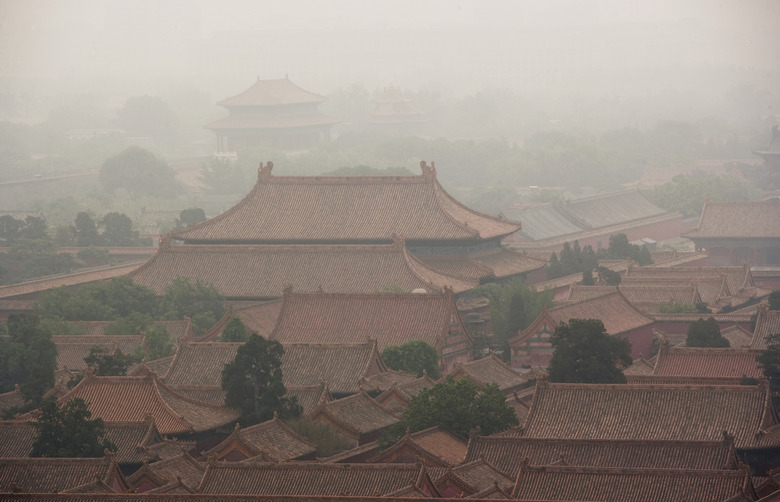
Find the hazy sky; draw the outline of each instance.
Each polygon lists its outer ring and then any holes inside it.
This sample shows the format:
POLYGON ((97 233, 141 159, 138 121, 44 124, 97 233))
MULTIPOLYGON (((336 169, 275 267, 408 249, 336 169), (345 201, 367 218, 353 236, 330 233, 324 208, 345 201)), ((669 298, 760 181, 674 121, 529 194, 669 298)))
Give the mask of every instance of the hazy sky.
POLYGON ((46 92, 112 89, 118 94, 147 94, 167 85, 190 85, 219 99, 242 91, 256 79, 289 77, 301 86, 322 94, 358 82, 372 88, 393 84, 409 88, 434 87, 452 92, 473 92, 480 88, 575 89, 576 84, 608 87, 617 74, 707 66, 777 72, 780 48, 780 1, 774 0, 436 0, 293 0, 279 1, 169 0, 0 0, 0 90, 13 93, 28 87, 46 92))

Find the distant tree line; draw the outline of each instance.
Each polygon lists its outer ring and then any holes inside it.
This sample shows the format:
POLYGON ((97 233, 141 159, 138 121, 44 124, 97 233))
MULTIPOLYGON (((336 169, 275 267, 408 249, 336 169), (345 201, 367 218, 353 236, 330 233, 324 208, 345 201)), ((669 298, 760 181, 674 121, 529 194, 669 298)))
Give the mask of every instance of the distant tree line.
POLYGON ((640 246, 630 243, 626 235, 622 233, 610 235, 608 248, 595 252, 589 244, 581 249, 577 239, 571 246, 568 241, 564 243, 563 248, 560 253, 560 259, 555 252, 551 254, 547 270, 547 278, 551 279, 579 273, 584 273, 583 284, 587 285, 596 283, 592 273, 595 269, 605 282, 612 285, 618 284, 620 280, 613 271, 599 265, 599 259, 630 259, 641 265, 647 265, 652 263, 652 258, 646 246, 640 246))

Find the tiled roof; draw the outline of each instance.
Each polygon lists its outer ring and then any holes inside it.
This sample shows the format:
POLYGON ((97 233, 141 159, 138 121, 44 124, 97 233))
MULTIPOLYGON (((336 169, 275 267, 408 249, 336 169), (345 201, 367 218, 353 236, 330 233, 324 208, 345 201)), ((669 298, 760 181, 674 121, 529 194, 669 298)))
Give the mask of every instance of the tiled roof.
POLYGON ((88 484, 98 479, 105 482, 110 482, 117 471, 112 456, 99 458, 0 458, 0 493, 26 492, 31 493, 44 493, 61 492, 74 487, 88 484))
POLYGON ((554 327, 563 322, 567 322, 571 319, 598 319, 602 321, 607 332, 612 335, 617 335, 635 329, 652 324, 653 320, 642 313, 630 304, 618 291, 591 299, 566 304, 544 311, 522 334, 534 334, 543 320, 548 317, 554 327))
MULTIPOLYGON (((667 268, 639 267, 631 267, 624 276, 624 280, 643 279, 675 279, 682 285, 689 285, 693 283, 721 278, 725 278, 729 295, 740 295, 743 290, 755 288, 749 265, 730 267, 689 267, 667 268)), ((704 291, 700 291, 704 302, 705 295, 704 291)))
POLYGON ((234 360, 237 352, 242 343, 208 342, 194 342, 192 343, 183 343, 178 345, 167 373, 162 378, 166 385, 173 387, 214 387, 221 388, 221 381, 224 365, 234 360))
POLYGON ((167 387, 154 375, 142 377, 98 377, 89 375, 60 400, 61 404, 77 397, 86 401, 93 416, 101 418, 105 421, 143 421, 148 413, 153 417, 160 432, 164 434, 177 434, 190 432, 207 431, 234 421, 239 415, 238 411, 193 400, 179 394, 167 387))
POLYGON ((532 406, 523 428, 526 437, 618 440, 623 439, 694 441, 715 441, 723 438, 723 430, 734 436, 736 448, 756 448, 780 445, 780 436, 766 431, 779 422, 772 407, 769 389, 766 385, 744 386, 739 385, 705 386, 606 384, 560 384, 537 380, 537 387, 532 406))
POLYGON ((157 430, 153 420, 150 416, 147 421, 127 422, 104 422, 105 436, 109 439, 117 446, 116 459, 119 464, 136 463, 141 463, 144 459, 149 457, 148 447, 157 443, 163 442, 164 440, 157 430))
POLYGON ((97 347, 107 354, 113 354, 117 349, 126 355, 132 354, 136 348, 143 346, 144 335, 55 335, 51 337, 57 348, 57 358, 56 367, 75 371, 79 371, 87 368, 87 364, 83 359, 91 354, 92 347, 97 347))
POLYGON ((285 461, 299 459, 305 457, 313 456, 316 451, 316 447, 291 429, 275 416, 272 420, 241 429, 238 423, 232 434, 212 449, 202 454, 205 458, 214 453, 220 460, 234 442, 238 442, 251 453, 255 455, 263 454, 268 455, 279 461, 285 461))
POLYGON ((745 348, 750 347, 753 337, 753 333, 750 332, 738 325, 734 325, 725 328, 721 328, 721 335, 729 341, 732 348, 745 348))
POLYGON ((212 341, 220 335, 229 321, 235 316, 239 317, 246 327, 249 333, 256 333, 265 338, 269 337, 275 326, 282 306, 282 299, 259 302, 251 302, 251 304, 238 306, 232 305, 216 325, 210 328, 201 336, 196 341, 212 341))
MULTIPOLYGON (((194 336, 194 332, 192 328, 190 319, 175 321, 154 321, 152 326, 164 326, 170 336, 178 340, 181 339, 189 340, 194 336)), ((67 323, 77 331, 83 331, 83 335, 61 335, 63 336, 109 336, 113 337, 118 335, 106 335, 105 328, 112 321, 67 321, 67 323)), ((139 333, 126 333, 123 335, 136 335, 139 333)), ((60 335, 56 333, 53 335, 60 335)))
POLYGON ((396 234, 410 241, 485 239, 505 236, 519 229, 519 224, 484 215, 467 208, 448 195, 436 180, 435 167, 422 163, 424 173, 419 176, 292 177, 271 175, 271 168, 264 167, 260 170, 257 183, 247 196, 231 209, 216 217, 176 232, 174 238, 193 242, 298 243, 313 242, 336 242, 351 243, 390 242, 396 234))
POLYGON ((745 493, 747 500, 753 500, 754 490, 748 473, 743 470, 687 470, 665 469, 627 469, 595 467, 544 466, 524 466, 518 476, 512 493, 514 497, 523 500, 590 500, 630 502, 667 502, 671 500, 699 502, 726 501, 745 493))
POLYGON ((209 466, 198 489, 201 494, 249 494, 269 496, 276 495, 293 495, 302 496, 313 495, 336 496, 381 496, 405 488, 410 485, 419 486, 425 473, 425 469, 415 465, 401 464, 335 464, 294 462, 258 464, 254 463, 226 463, 220 462, 209 466))
POLYGON ((736 469, 737 461, 733 445, 720 441, 699 442, 687 441, 607 440, 568 439, 548 438, 542 439, 522 437, 492 436, 471 438, 465 462, 483 458, 511 476, 516 476, 521 467, 522 459, 528 459, 530 465, 558 465, 600 467, 690 469, 736 469))
POLYGON ((529 240, 538 241, 575 234, 582 231, 582 227, 575 222, 569 219, 564 212, 560 211, 559 208, 551 204, 545 204, 507 210, 506 213, 510 218, 516 219, 522 222, 522 229, 519 233, 529 240))
MULTIPOLYGON (((389 369, 371 376, 367 379, 371 386, 383 392, 396 385, 400 387, 409 384, 413 384, 419 379, 425 377, 418 377, 414 374, 389 369)), ((431 386, 435 385, 435 381, 431 380, 431 386)))
POLYGON ((750 346, 755 349, 765 349, 767 346, 767 336, 780 333, 780 310, 770 310, 763 308, 759 310, 756 322, 753 339, 750 346))
POLYGON ((12 421, 0 421, 0 458, 28 457, 31 452, 33 443, 38 432, 29 420, 14 420, 12 421))
POLYGON ((284 344, 285 353, 282 357, 283 380, 286 387, 313 387, 325 382, 329 391, 338 395, 351 394, 359 391, 363 380, 386 369, 379 355, 375 341, 369 340, 363 343, 347 344, 284 344))
MULTIPOLYGON (((484 490, 497 485, 500 487, 511 487, 513 480, 506 474, 484 459, 475 459, 477 460, 467 461, 461 465, 451 469, 451 472, 478 491, 484 490)), ((437 469, 431 469, 431 476, 436 483, 437 469)))
POLYGON ((398 418, 386 410, 365 392, 361 391, 356 394, 347 397, 326 402, 322 401, 308 417, 315 421, 324 421, 353 437, 358 438, 380 431, 400 421, 398 418))
POLYGON ((141 266, 143 262, 133 262, 135 263, 124 264, 116 266, 102 267, 98 269, 93 269, 41 279, 5 286, 0 286, 0 298, 5 299, 23 295, 32 294, 63 286, 74 286, 82 284, 105 280, 126 275, 133 271, 141 266))
POLYGON ((377 293, 373 294, 323 294, 319 293, 303 294, 291 293, 285 295, 278 321, 271 338, 284 343, 353 343, 365 341, 368 336, 376 340, 380 351, 390 345, 398 345, 415 340, 423 340, 440 351, 443 347, 447 334, 454 330, 461 332, 467 341, 466 329, 460 320, 452 293, 414 294, 377 293))
POLYGON ((254 84, 240 94, 222 100, 218 104, 225 107, 246 107, 271 106, 312 103, 319 103, 328 100, 322 96, 304 90, 286 78, 262 80, 258 79, 254 84))
POLYGON ((303 411, 303 415, 309 415, 317 406, 321 399, 332 400, 332 397, 329 392, 327 386, 323 383, 319 385, 300 387, 286 386, 286 396, 296 398, 301 406, 303 411))
POLYGON ((703 238, 746 238, 750 239, 767 238, 780 239, 780 200, 767 201, 705 202, 702 211, 697 228, 687 232, 684 236, 692 239, 703 238))
POLYGON ((430 267, 446 275, 466 278, 472 280, 477 280, 491 278, 506 278, 540 269, 546 266, 546 262, 506 248, 500 247, 493 249, 468 255, 429 255, 423 254, 415 255, 416 258, 430 267))
POLYGON ((531 386, 531 381, 537 376, 531 373, 523 374, 513 369, 494 355, 493 353, 488 356, 477 360, 464 363, 458 363, 451 373, 456 380, 465 376, 478 385, 485 385, 493 383, 497 384, 499 388, 502 392, 507 392, 524 387, 531 386))
POLYGON ((638 309, 644 312, 658 312, 661 305, 672 302, 688 304, 692 306, 702 301, 701 297, 695 284, 682 285, 674 284, 660 285, 656 283, 637 285, 622 285, 618 286, 591 286, 573 285, 567 301, 577 301, 601 296, 617 289, 621 292, 628 302, 638 309))
POLYGON ((23 396, 21 392, 17 387, 15 390, 0 394, 0 412, 3 412, 8 409, 21 406, 25 404, 26 400, 23 396))
POLYGON ((167 286, 179 275, 213 284, 226 298, 265 299, 281 297, 286 286, 292 285, 295 291, 304 292, 372 293, 393 286, 409 292, 419 288, 429 291, 441 291, 448 285, 457 293, 475 287, 478 283, 444 275, 431 269, 408 254, 402 244, 385 245, 175 245, 163 245, 148 262, 130 275, 134 282, 147 287, 161 295, 167 286))
POLYGON ((151 463, 146 463, 139 469, 127 478, 128 482, 137 490, 142 482, 146 481, 147 483, 152 484, 158 487, 180 478, 187 486, 196 487, 203 477, 204 473, 206 469, 206 465, 196 460, 186 453, 182 453, 173 457, 151 463), (155 483, 149 483, 151 479, 155 483))
POLYGON ((656 360, 654 375, 659 376, 702 377, 713 377, 738 379, 744 376, 752 378, 762 378, 763 374, 755 358, 762 352, 758 350, 723 348, 709 348, 685 347, 666 349, 663 344, 656 360))

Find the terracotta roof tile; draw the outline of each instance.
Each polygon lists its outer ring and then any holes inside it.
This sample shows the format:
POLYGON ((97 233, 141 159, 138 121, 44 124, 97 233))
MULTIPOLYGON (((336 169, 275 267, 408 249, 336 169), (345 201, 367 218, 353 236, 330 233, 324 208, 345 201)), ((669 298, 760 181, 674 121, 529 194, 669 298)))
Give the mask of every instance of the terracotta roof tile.
POLYGON ((456 293, 477 286, 477 281, 468 281, 436 272, 409 255, 401 245, 279 245, 267 246, 245 245, 190 245, 164 246, 143 266, 130 275, 134 282, 148 287, 160 295, 178 275, 211 283, 227 298, 264 299, 280 297, 288 285, 301 292, 371 293, 394 285, 408 292, 420 288, 430 291, 442 291, 445 286, 451 286, 456 293))
POLYGON ((175 238, 195 242, 273 242, 282 243, 319 241, 324 242, 389 242, 393 235, 400 235, 411 241, 487 239, 505 236, 520 228, 519 224, 501 220, 468 209, 446 193, 436 180, 434 168, 426 165, 421 176, 291 177, 272 176, 269 172, 261 172, 256 185, 242 201, 219 216, 177 232, 175 238))
POLYGON ((492 278, 506 278, 540 269, 546 266, 546 262, 506 248, 501 247, 468 255, 415 255, 417 259, 429 266, 447 275, 463 277, 473 280, 492 278))
POLYGON ((526 437, 618 440, 625 439, 657 440, 716 441, 722 439, 723 430, 734 436, 737 448, 757 448, 780 445, 780 437, 766 431, 779 422, 772 407, 768 386, 764 385, 753 386, 727 385, 717 386, 569 384, 560 384, 537 380, 537 386, 532 406, 523 428, 526 437))
POLYGON ((343 398, 321 403, 308 417, 315 421, 322 421, 335 426, 341 431, 358 440, 366 436, 385 429, 400 421, 397 417, 386 410, 365 392, 361 391, 356 394, 343 398))
POLYGON ((103 377, 87 376, 67 394, 61 398, 59 402, 66 402, 76 397, 84 399, 88 404, 93 416, 101 418, 105 421, 143 421, 148 413, 153 417, 160 432, 164 434, 175 434, 209 430, 234 421, 240 412, 230 409, 192 400, 173 391, 152 375, 145 377, 103 377))
POLYGON ((733 445, 720 441, 701 442, 683 441, 609 440, 594 440, 492 436, 473 438, 469 443, 466 462, 483 458, 511 476, 515 477, 521 468, 523 459, 528 459, 530 465, 558 465, 599 467, 638 468, 697 469, 736 469, 737 459, 733 445))
POLYGON ((209 466, 198 489, 202 494, 223 494, 284 495, 311 496, 315 495, 332 496, 351 496, 355 497, 380 496, 414 485, 419 487, 422 470, 419 466, 402 464, 334 464, 293 462, 260 464, 250 463, 220 463, 209 466))
POLYGON ((137 491, 147 491, 139 488, 144 482, 154 487, 158 487, 175 480, 180 477, 185 484, 191 487, 196 487, 203 477, 206 470, 206 465, 196 460, 186 453, 182 453, 176 456, 150 463, 146 463, 138 470, 128 477, 128 481, 137 491), (149 483, 151 479, 155 483, 149 483))
POLYGON ((0 458, 28 457, 31 452, 33 443, 37 434, 37 429, 33 426, 31 421, 25 420, 14 420, 12 421, 0 421, 0 458))
POLYGON ((201 454, 205 457, 216 455, 218 459, 222 459, 230 450, 233 443, 239 443, 255 456, 260 454, 269 455, 279 461, 295 460, 313 456, 316 451, 316 446, 311 443, 288 427, 275 416, 274 419, 242 429, 237 425, 232 434, 212 449, 201 454))
POLYGON ((652 283, 642 284, 632 283, 626 286, 621 282, 621 286, 591 286, 573 285, 567 301, 578 301, 593 298, 604 295, 617 289, 621 292, 628 302, 638 309, 644 312, 659 312, 662 305, 672 302, 687 304, 692 306, 702 301, 701 297, 695 284, 680 285, 676 284, 664 284, 652 283))
POLYGON ((176 349, 173 359, 167 372, 162 378, 165 383, 173 388, 182 387, 214 387, 221 388, 221 379, 224 365, 234 360, 241 343, 209 342, 180 343, 176 349))
POLYGON ((93 347, 97 347, 106 353, 111 354, 120 349, 124 355, 132 354, 136 348, 143 345, 144 335, 104 335, 100 336, 84 335, 55 335, 51 337, 57 348, 57 368, 66 368, 73 371, 79 371, 87 368, 87 364, 84 360, 90 353, 93 347))
POLYGON ((302 387, 286 386, 286 396, 296 398, 303 409, 303 415, 309 415, 317 406, 321 399, 332 400, 332 397, 329 392, 327 386, 322 384, 318 385, 302 387))
POLYGON ((4 299, 24 295, 41 292, 47 290, 63 286, 72 286, 110 279, 111 278, 123 276, 142 266, 143 262, 135 262, 133 263, 88 270, 41 279, 5 286, 0 286, 0 298, 4 299))
MULTIPOLYGON (((749 265, 730 267, 688 267, 666 268, 640 267, 631 267, 624 276, 624 280, 629 281, 636 279, 648 279, 677 280, 680 285, 698 284, 702 281, 710 281, 714 279, 725 278, 727 289, 729 295, 739 295, 745 290, 755 288, 749 265)), ((706 294, 700 286, 700 293, 704 301, 710 302, 705 298, 706 294)), ((629 283, 624 284, 622 280, 621 285, 628 285, 629 283)))
POLYGON ((111 481, 117 470, 112 457, 97 458, 0 458, 0 493, 10 493, 18 491, 30 493, 44 493, 61 492, 74 487, 92 483, 96 478, 105 481, 111 481))
POLYGON ((416 448, 414 450, 439 460, 442 465, 455 466, 462 463, 465 457, 467 448, 465 441, 448 431, 440 427, 433 427, 428 429, 405 435, 399 442, 384 451, 379 456, 375 457, 375 461, 382 461, 392 454, 392 448, 399 449, 404 448, 405 444, 413 444, 416 448))
POLYGON ((724 348, 710 348, 680 347, 669 349, 662 349, 658 354, 653 375, 659 376, 702 377, 710 377, 738 379, 744 376, 752 378, 762 378, 763 374, 755 358, 761 353, 757 350, 724 348))
MULTIPOLYGON (((79 336, 83 337, 96 336, 120 336, 118 335, 106 335, 105 328, 112 321, 67 321, 67 324, 71 326, 74 330, 84 332, 80 335, 54 334, 56 336, 79 336)), ((195 335, 191 325, 191 320, 186 319, 177 321, 154 321, 152 326, 164 326, 170 336, 176 339, 190 339, 195 335)), ((126 333, 122 335, 138 335, 138 333, 126 333)))
POLYGON ((470 352, 471 341, 461 320, 451 293, 415 294, 378 293, 374 294, 303 294, 291 293, 285 295, 278 321, 271 338, 284 343, 350 343, 363 342, 368 336, 376 340, 380 351, 390 345, 398 345, 415 340, 423 340, 446 355, 454 349, 459 352, 470 352), (456 342, 451 335, 460 333, 458 346, 452 347, 456 342))
POLYGON ((293 83, 288 79, 270 79, 262 80, 258 78, 254 84, 240 94, 225 99, 219 102, 219 106, 231 107, 235 106, 240 107, 272 106, 323 102, 328 100, 322 96, 305 90, 293 83))
POLYGON ((269 337, 275 326, 282 306, 282 299, 259 302, 249 302, 249 305, 230 305, 230 307, 223 317, 216 325, 209 329, 195 341, 212 341, 220 335, 229 321, 235 316, 239 317, 246 327, 249 333, 256 333, 265 338, 269 337))
MULTIPOLYGON (((452 472, 477 490, 481 491, 497 485, 508 488, 512 486, 513 480, 506 474, 484 459, 475 459, 477 460, 467 461, 459 466, 452 468, 452 472)), ((435 479, 437 469, 431 469, 431 477, 435 479)))
POLYGON ((500 390, 505 393, 522 388, 531 386, 537 375, 530 373, 523 374, 513 369, 494 355, 492 354, 483 358, 465 363, 459 363, 450 374, 456 379, 466 377, 478 385, 485 385, 493 383, 497 384, 500 390))
POLYGON ((26 404, 26 400, 23 396, 21 392, 17 387, 15 390, 0 394, 0 412, 16 407, 20 407, 26 404))
POLYGON ((755 349, 765 349, 767 346, 767 336, 780 333, 780 310, 775 310, 761 309, 758 313, 753 339, 750 346, 755 349))
POLYGON ((780 201, 753 201, 719 202, 706 201, 704 204, 697 228, 688 232, 684 236, 692 239, 703 238, 748 238, 752 239, 767 238, 780 239, 780 201))
POLYGON ((748 473, 742 470, 714 470, 619 469, 611 468, 552 466, 526 466, 521 470, 512 493, 515 498, 531 500, 592 500, 609 501, 666 502, 670 500, 684 500, 690 502, 725 501, 742 494, 747 494, 749 501, 755 493, 748 473))

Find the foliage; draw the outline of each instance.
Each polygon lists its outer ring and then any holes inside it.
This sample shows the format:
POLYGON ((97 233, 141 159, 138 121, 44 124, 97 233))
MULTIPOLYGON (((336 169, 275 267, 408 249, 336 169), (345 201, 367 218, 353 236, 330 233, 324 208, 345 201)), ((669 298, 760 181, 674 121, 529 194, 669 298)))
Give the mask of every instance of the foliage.
POLYGON ((234 315, 230 319, 221 333, 220 339, 225 342, 246 342, 248 338, 249 333, 247 328, 239 316, 234 315))
POLYGON ((515 411, 506 404, 506 398, 495 383, 480 387, 465 378, 458 380, 449 375, 445 380, 430 388, 424 389, 414 397, 404 413, 402 421, 393 427, 389 436, 384 438, 383 443, 387 444, 407 429, 414 432, 435 426, 445 427, 464 439, 469 437, 470 433, 478 428, 480 435, 492 435, 519 423, 515 411))
POLYGON ((299 416, 302 410, 296 398, 285 397, 286 390, 282 380, 281 360, 284 350, 280 342, 267 340, 253 333, 246 343, 239 348, 235 358, 232 362, 225 364, 222 374, 222 389, 226 391, 226 402, 227 406, 241 410, 242 414, 241 423, 248 425, 262 422, 271 419, 276 411, 281 419, 299 416))
POLYGON ((152 316, 156 313, 158 300, 154 292, 143 286, 134 284, 130 277, 117 277, 105 282, 85 285, 74 294, 63 287, 49 290, 43 293, 35 303, 35 312, 42 318, 54 317, 66 320, 112 320, 129 316, 134 313, 140 313, 152 316))
POLYGON ((768 298, 768 302, 769 310, 780 310, 780 290, 775 290, 770 293, 768 298))
POLYGON ((76 217, 72 230, 75 236, 76 245, 81 247, 98 246, 102 244, 102 240, 98 232, 97 224, 87 212, 79 212, 76 217))
POLYGON ((174 196, 179 188, 175 178, 175 171, 152 153, 139 147, 129 147, 121 153, 106 160, 101 167, 98 180, 105 191, 111 193, 120 188, 125 189, 134 199, 142 195, 156 197, 174 196))
POLYGON ((20 240, 45 240, 49 238, 46 232, 46 220, 40 217, 28 216, 23 220, 19 220, 10 215, 2 215, 0 218, 0 243, 6 246, 11 246, 20 240))
POLYGON ((181 228, 189 226, 206 220, 206 216, 204 210, 201 208, 191 208, 182 210, 176 223, 176 228, 181 228))
POLYGON ((135 358, 129 354, 123 354, 121 350, 117 349, 113 352, 108 352, 98 346, 95 346, 90 349, 90 353, 84 359, 88 366, 95 368, 95 375, 100 376, 122 376, 126 375, 128 367, 135 362, 135 358))
POLYGON ((622 279, 620 273, 603 266, 598 266, 596 270, 600 281, 607 285, 611 285, 615 286, 619 285, 622 279))
POLYGON ((321 458, 325 458, 350 449, 354 446, 348 439, 337 432, 331 427, 321 422, 315 422, 305 416, 301 416, 293 419, 286 420, 285 424, 297 433, 305 438, 316 446, 316 457, 321 458))
POLYGON ((113 320, 104 327, 104 334, 109 335, 122 335, 139 334, 152 324, 153 320, 152 316, 148 314, 137 312, 133 312, 126 316, 119 317, 113 320))
POLYGON ((11 314, 6 323, 8 337, 0 337, 0 393, 13 390, 15 384, 19 384, 21 393, 27 401, 39 402, 44 393, 54 385, 54 372, 56 364, 57 349, 51 338, 51 333, 40 326, 37 316, 11 314))
POLYGON ((666 210, 680 212, 686 217, 698 216, 702 209, 704 202, 708 198, 714 201, 736 201, 753 200, 759 197, 759 191, 746 182, 733 177, 718 176, 709 174, 677 175, 672 182, 656 187, 647 196, 655 203, 666 210))
POLYGON ((652 264, 652 258, 646 246, 631 245, 625 233, 618 233, 610 236, 609 242, 609 246, 607 250, 607 257, 611 259, 631 259, 642 266, 652 264))
POLYGON ((584 273, 597 267, 598 265, 596 254, 590 245, 585 246, 583 250, 576 239, 571 246, 568 241, 564 243, 559 259, 555 252, 551 253, 550 262, 547 269, 547 275, 548 279, 552 279, 578 273, 584 273))
POLYGON ((158 324, 153 326, 147 331, 145 340, 146 344, 149 349, 149 359, 154 360, 164 358, 169 356, 174 348, 175 342, 174 338, 170 336, 164 324, 158 324))
POLYGON ((206 187, 206 191, 211 194, 220 195, 228 195, 240 193, 245 193, 251 185, 251 180, 250 173, 240 163, 227 160, 213 158, 206 164, 204 164, 201 173, 200 179, 206 187))
POLYGON ((40 417, 32 423, 37 431, 31 453, 31 457, 100 457, 104 455, 105 450, 116 451, 116 447, 110 440, 106 438, 103 420, 99 418, 93 419, 86 402, 80 398, 73 399, 60 408, 52 397, 42 402, 40 417))
POLYGON ((213 285, 196 280, 193 284, 189 278, 179 276, 166 286, 162 301, 161 310, 163 319, 179 320, 186 316, 191 319, 194 331, 199 334, 215 324, 224 314, 223 297, 213 285))
POLYGON ((133 223, 131 219, 123 213, 113 212, 105 214, 101 222, 104 229, 102 236, 103 243, 107 246, 138 246, 138 232, 133 230, 133 223))
POLYGON ((438 379, 440 374, 439 361, 439 356, 435 348, 422 340, 414 340, 398 345, 392 345, 388 346, 382 351, 381 356, 386 365, 390 368, 396 370, 416 374, 419 378, 425 371, 432 379, 438 379))
POLYGON ((730 347, 729 340, 722 336, 720 329, 716 321, 712 316, 705 320, 701 318, 691 324, 687 332, 686 345, 690 347, 730 347))
POLYGON ((492 331, 498 338, 501 345, 500 350, 504 351, 505 358, 509 356, 507 340, 517 335, 519 331, 526 328, 544 309, 552 306, 553 295, 552 291, 537 292, 535 288, 526 284, 519 277, 505 283, 491 283, 478 286, 471 291, 469 295, 487 297, 489 301, 492 331), (523 312, 512 312, 513 298, 516 306, 521 303, 523 308, 523 312))
POLYGON ((548 367, 549 381, 554 382, 591 383, 625 383, 626 379, 620 368, 630 365, 632 361, 630 355, 631 347, 628 341, 609 335, 601 321, 597 319, 570 319, 568 323, 561 322, 550 339, 555 352, 548 367))
POLYGON ((660 305, 659 310, 662 313, 692 313, 697 312, 696 306, 694 305, 683 302, 679 302, 675 300, 673 300, 660 305))

